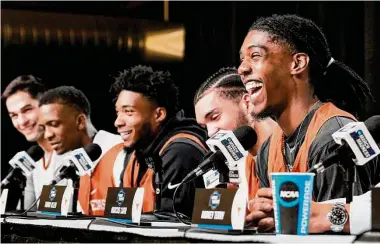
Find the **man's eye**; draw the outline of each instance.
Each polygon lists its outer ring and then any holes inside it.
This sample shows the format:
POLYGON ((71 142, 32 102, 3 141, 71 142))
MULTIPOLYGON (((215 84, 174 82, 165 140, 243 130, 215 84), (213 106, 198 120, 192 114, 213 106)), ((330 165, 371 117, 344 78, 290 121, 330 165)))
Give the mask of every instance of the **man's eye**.
POLYGON ((130 114, 134 112, 133 110, 127 109, 123 111, 126 112, 124 113, 130 114))
POLYGON ((217 120, 219 118, 220 114, 215 114, 217 115, 213 115, 211 118, 211 120, 217 120))
POLYGON ((53 127, 56 127, 60 124, 56 121, 54 121, 49 124, 53 127))

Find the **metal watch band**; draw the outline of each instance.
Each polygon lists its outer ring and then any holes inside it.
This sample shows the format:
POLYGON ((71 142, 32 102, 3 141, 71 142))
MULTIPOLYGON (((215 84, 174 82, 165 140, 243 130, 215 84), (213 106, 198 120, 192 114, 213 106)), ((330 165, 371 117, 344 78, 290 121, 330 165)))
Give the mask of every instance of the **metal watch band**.
POLYGON ((345 204, 341 202, 337 202, 339 203, 335 203, 331 210, 328 214, 328 220, 329 220, 331 224, 330 229, 334 232, 340 232, 343 230, 344 226, 348 219, 348 213, 345 207, 345 204), (337 220, 335 219, 336 217, 343 218, 342 220, 337 220), (341 222, 342 223, 337 223, 337 221, 341 222))

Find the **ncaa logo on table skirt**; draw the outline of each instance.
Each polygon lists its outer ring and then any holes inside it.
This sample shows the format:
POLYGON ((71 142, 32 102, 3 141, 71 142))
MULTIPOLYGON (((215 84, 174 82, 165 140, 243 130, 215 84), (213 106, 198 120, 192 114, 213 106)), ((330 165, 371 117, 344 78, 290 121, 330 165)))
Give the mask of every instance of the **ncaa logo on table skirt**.
POLYGON ((116 201, 119 207, 120 206, 121 206, 125 199, 125 193, 122 188, 121 190, 120 188, 120 190, 117 195, 116 201))
POLYGON ((209 201, 209 205, 212 210, 214 210, 218 207, 220 203, 221 195, 218 191, 214 191, 211 195, 209 201))
POLYGON ((57 194, 56 188, 54 186, 50 191, 49 196, 49 200, 52 201, 54 200, 57 194))
POLYGON ((294 183, 289 181, 281 184, 279 194, 279 201, 281 206, 286 207, 292 207, 298 204, 299 200, 299 191, 298 186, 294 183))

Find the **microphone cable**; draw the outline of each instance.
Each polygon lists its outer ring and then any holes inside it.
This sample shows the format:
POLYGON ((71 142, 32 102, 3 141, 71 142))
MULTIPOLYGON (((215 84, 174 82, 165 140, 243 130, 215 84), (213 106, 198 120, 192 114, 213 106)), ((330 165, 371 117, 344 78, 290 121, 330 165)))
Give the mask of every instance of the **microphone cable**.
MULTIPOLYGON (((38 198, 34 201, 30 207, 22 213, 19 215, 23 216, 25 215, 37 204, 38 200, 40 200, 42 192, 41 193, 38 198)), ((52 182, 48 185, 53 185, 58 184, 54 182, 54 179, 53 182, 52 182)))
POLYGON ((185 177, 182 182, 178 185, 173 194, 173 211, 175 215, 178 219, 181 222, 187 225, 191 225, 192 223, 189 221, 188 221, 190 218, 184 214, 177 211, 175 207, 176 202, 175 199, 178 189, 184 184, 186 184, 192 181, 193 181, 201 175, 200 173, 200 175, 196 175, 196 176, 189 180, 188 181, 188 177, 185 177))
POLYGON ((29 208, 20 214, 22 216, 26 215, 37 203, 40 199, 41 198, 41 194, 32 204, 29 208))

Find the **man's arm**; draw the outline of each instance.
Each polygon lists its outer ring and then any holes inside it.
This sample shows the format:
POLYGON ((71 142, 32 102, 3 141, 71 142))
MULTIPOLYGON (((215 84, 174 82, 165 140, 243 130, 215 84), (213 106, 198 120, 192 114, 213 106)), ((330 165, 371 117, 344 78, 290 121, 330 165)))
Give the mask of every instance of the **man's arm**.
MULTIPOLYGON (((342 198, 346 197, 345 188, 345 183, 344 179, 345 173, 344 169, 337 164, 334 164, 321 173, 317 173, 315 176, 313 191, 313 200, 319 202, 326 201, 332 199, 342 198)), ((334 151, 331 149, 335 148, 335 142, 330 142, 323 146, 317 154, 317 155, 310 159, 310 167, 316 164, 331 152, 334 151)), ((362 190, 358 181, 355 183, 354 192, 357 194, 361 194, 362 190)))
POLYGON ((255 170, 258 178, 259 180, 259 184, 260 188, 266 187, 270 187, 268 176, 268 164, 269 148, 270 140, 270 136, 262 145, 259 150, 257 157, 257 161, 255 166, 255 170))
POLYGON ((377 184, 380 183, 380 157, 378 156, 373 159, 365 164, 365 165, 355 167, 357 168, 357 172, 359 176, 361 183, 363 187, 363 191, 366 191, 377 184))
MULTIPOLYGON (((334 164, 321 173, 316 174, 313 189, 313 200, 318 202, 345 197, 344 184, 344 177, 345 171, 338 164, 334 164)), ((310 168, 322 160, 340 146, 332 139, 332 134, 348 123, 354 120, 344 117, 333 117, 324 124, 319 131, 310 148, 308 157, 309 159, 309 163, 308 167, 310 168)), ((360 181, 359 174, 357 174, 356 182, 354 188, 355 195, 363 194, 364 190, 360 181)))
MULTIPOLYGON (((356 235, 360 234, 371 229, 371 214, 372 216, 371 207, 371 199, 372 191, 369 191, 364 194, 359 196, 354 196, 353 200, 350 204, 346 204, 345 207, 349 214, 349 218, 344 227, 343 232, 350 233, 356 235)), ((331 225, 326 216, 332 210, 333 204, 316 203, 314 201, 311 207, 310 224, 310 231, 313 233, 320 233, 325 231, 329 231, 331 225)), ((380 188, 380 183, 375 186, 380 188)))
MULTIPOLYGON (((354 234, 356 235, 371 229, 371 191, 364 194, 359 196, 355 196, 351 204, 345 204, 345 207, 349 215, 348 221, 345 223, 344 227, 343 232, 354 234)), ((311 209, 310 221, 309 228, 311 233, 320 233, 330 231, 331 224, 328 220, 327 216, 333 207, 334 204, 330 203, 317 203, 313 202, 311 209)))
MULTIPOLYGON (((27 209, 33 204, 36 199, 34 188, 33 176, 33 172, 30 176, 26 177, 26 182, 24 200, 24 208, 27 209)), ((30 210, 36 210, 36 206, 35 206, 30 210)))
MULTIPOLYGON (((311 209, 309 227, 309 232, 312 233, 322 233, 326 232, 331 231, 331 224, 328 219, 328 215, 332 208, 333 208, 334 204, 330 203, 320 203, 312 202, 311 209)), ((349 233, 350 231, 350 216, 349 218, 345 224, 343 230, 343 232, 349 233)), ((346 204, 345 207, 347 212, 350 213, 350 204, 346 204)))
MULTIPOLYGON (((168 146, 162 155, 163 171, 164 171, 163 176, 162 203, 162 209, 166 211, 172 211, 173 201, 172 201, 175 188, 169 189, 168 185, 174 185, 179 183, 183 180, 185 176, 198 166, 202 162, 205 152, 188 143, 180 142, 174 142, 168 146)), ((205 188, 201 177, 196 180, 180 187, 182 188, 177 191, 176 206, 176 210, 190 217, 192 214, 195 188, 205 188)))

